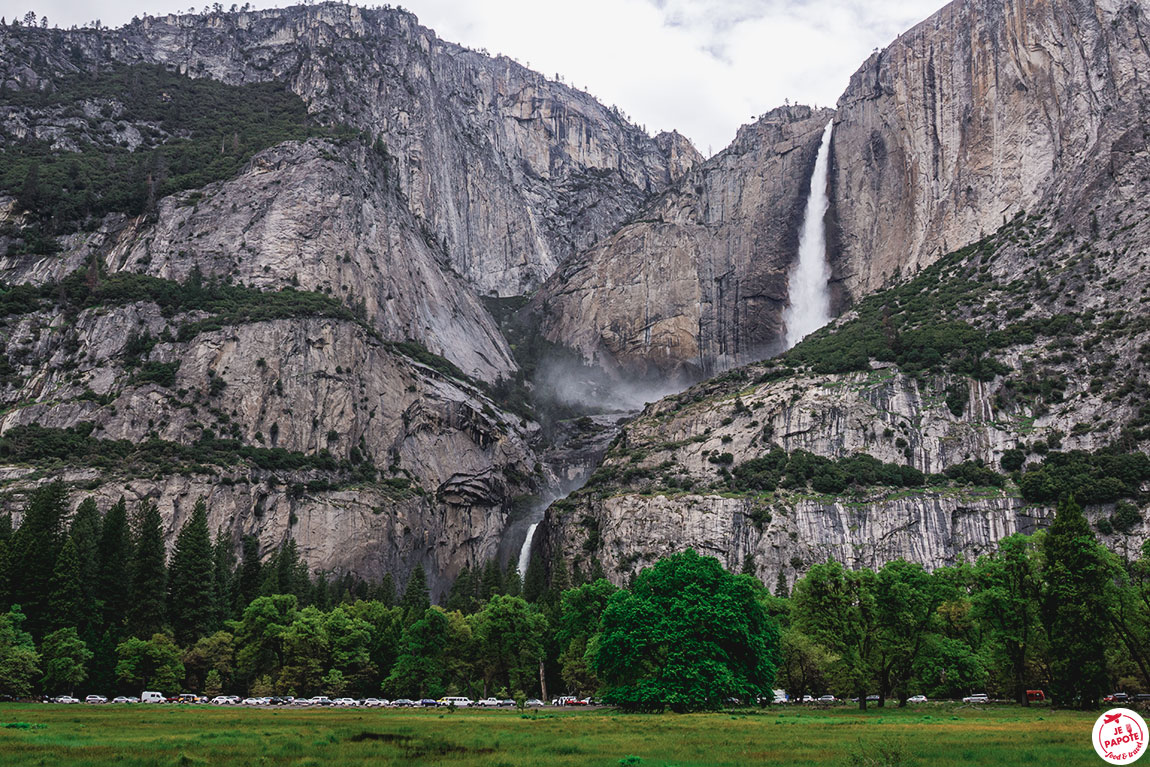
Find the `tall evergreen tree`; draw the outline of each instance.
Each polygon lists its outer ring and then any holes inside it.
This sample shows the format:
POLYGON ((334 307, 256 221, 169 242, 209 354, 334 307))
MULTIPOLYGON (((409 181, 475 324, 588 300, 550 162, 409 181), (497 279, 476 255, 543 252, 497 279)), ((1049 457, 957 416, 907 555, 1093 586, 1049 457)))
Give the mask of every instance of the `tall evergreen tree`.
POLYGON ((168 615, 178 644, 186 645, 209 633, 213 627, 214 600, 215 592, 213 580, 214 570, 213 554, 207 518, 206 503, 202 497, 196 501, 191 515, 181 528, 172 554, 168 582, 168 615))
POLYGON ((131 602, 128 613, 128 630, 133 635, 144 639, 162 631, 165 621, 166 585, 165 550, 162 529, 162 522, 157 506, 153 503, 148 503, 143 507, 131 576, 132 589, 131 602))
POLYGON ((237 598, 237 606, 236 613, 242 613, 246 606, 259 595, 261 579, 261 566, 258 541, 255 536, 247 535, 242 539, 241 552, 241 560, 237 580, 236 594, 237 598))
POLYGON ((389 573, 386 573, 383 578, 378 589, 377 600, 389 607, 395 606, 396 602, 396 589, 393 576, 389 573))
POLYGON ((486 563, 483 570, 481 586, 481 599, 487 601, 494 597, 503 593, 503 583, 502 572, 496 559, 489 559, 486 563))
POLYGON ((112 628, 112 643, 117 643, 131 601, 131 585, 130 564, 133 558, 131 534, 125 500, 121 497, 105 514, 102 526, 98 548, 98 570, 95 580, 96 599, 103 609, 103 625, 112 628))
POLYGON ((232 617, 235 598, 235 580, 234 573, 236 565, 235 553, 230 540, 220 532, 217 536, 213 549, 213 612, 212 629, 218 629, 223 626, 224 622, 232 617))
POLYGON ((1105 654, 1106 644, 1100 639, 1107 635, 1109 625, 1108 588, 1115 576, 1114 569, 1074 499, 1070 498, 1059 504, 1054 523, 1046 532, 1043 546, 1045 557, 1045 586, 1042 609, 1050 646, 1051 688, 1054 703, 1084 709, 1096 708, 1108 683, 1105 654))
POLYGON ((464 613, 471 613, 474 608, 474 591, 473 574, 469 565, 464 565, 454 582, 450 590, 445 607, 449 611, 458 611, 464 613))
POLYGON ((504 574, 503 581, 504 584, 503 593, 509 596, 520 596, 522 589, 522 580, 519 573, 516 559, 512 558, 508 563, 504 574))
POLYGON ((51 631, 66 628, 76 628, 83 620, 84 596, 80 580, 80 564, 74 539, 69 536, 58 556, 49 581, 47 606, 48 610, 44 624, 46 630, 51 631))
POLYGON ((790 593, 784 571, 780 569, 777 575, 774 595, 779 598, 784 599, 789 598, 790 593))
POLYGON ((89 497, 79 504, 71 522, 70 536, 75 546, 79 569, 79 581, 82 594, 81 603, 81 620, 76 626, 82 639, 87 643, 93 641, 98 634, 102 616, 102 608, 98 600, 97 585, 100 564, 99 553, 101 519, 95 500, 89 497))
POLYGON ((277 574, 281 593, 288 593, 296 595, 302 605, 310 604, 310 579, 307 565, 300 557, 297 545, 294 539, 289 538, 280 548, 276 562, 277 574))
POLYGON ((426 581, 426 574, 421 563, 415 567, 408 580, 400 606, 406 610, 411 621, 418 620, 430 605, 429 593, 426 581))
POLYGON ((522 595, 525 600, 531 603, 537 602, 546 593, 546 575, 541 557, 537 551, 531 554, 528 567, 523 580, 522 595))
POLYGON ((62 483, 54 482, 37 489, 31 496, 21 525, 13 537, 8 558, 8 574, 11 602, 22 606, 27 617, 26 628, 34 637, 40 638, 48 631, 50 580, 64 539, 64 518, 67 510, 65 489, 62 483))

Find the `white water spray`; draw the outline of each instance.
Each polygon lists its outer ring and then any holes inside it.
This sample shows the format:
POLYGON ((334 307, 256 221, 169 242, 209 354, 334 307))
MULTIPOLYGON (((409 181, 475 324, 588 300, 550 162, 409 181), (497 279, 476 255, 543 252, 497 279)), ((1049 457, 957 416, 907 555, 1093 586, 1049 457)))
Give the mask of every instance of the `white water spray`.
POLYGON ((525 577, 529 562, 532 540, 539 523, 534 521, 529 527, 518 558, 518 571, 521 578, 525 577))
POLYGON ((830 319, 830 304, 828 286, 830 270, 826 255, 824 218, 828 207, 827 181, 828 177, 828 157, 833 121, 825 127, 817 154, 799 242, 798 260, 790 274, 788 303, 783 316, 786 332, 786 349, 795 346, 803 337, 828 323, 830 319))

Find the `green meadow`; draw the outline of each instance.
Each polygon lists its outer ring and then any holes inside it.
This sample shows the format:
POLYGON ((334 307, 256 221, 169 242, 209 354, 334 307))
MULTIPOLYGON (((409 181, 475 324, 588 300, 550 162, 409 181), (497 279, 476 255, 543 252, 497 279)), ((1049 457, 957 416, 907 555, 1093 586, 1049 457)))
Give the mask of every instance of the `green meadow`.
POLYGON ((1096 714, 1010 706, 974 708, 945 704, 861 712, 845 706, 823 710, 771 708, 700 714, 624 714, 613 710, 505 711, 251 709, 196 706, 113 706, 5 704, 0 705, 0 763, 7 767, 42 766, 190 767, 194 765, 265 765, 305 767, 356 765, 611 766, 630 765, 719 767, 757 765, 847 765, 865 767, 916 765, 1100 765, 1089 743, 1096 714))

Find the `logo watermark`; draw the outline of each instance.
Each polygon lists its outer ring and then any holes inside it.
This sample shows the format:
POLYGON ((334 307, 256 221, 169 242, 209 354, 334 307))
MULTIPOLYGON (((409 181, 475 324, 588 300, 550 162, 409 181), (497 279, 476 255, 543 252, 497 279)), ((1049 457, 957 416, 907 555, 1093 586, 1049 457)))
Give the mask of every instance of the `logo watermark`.
POLYGON ((1108 711, 1099 717, 1094 726, 1092 741, 1097 754, 1105 761, 1111 764, 1130 764, 1138 760, 1146 750, 1148 729, 1146 723, 1139 714, 1129 709, 1117 708, 1108 711))

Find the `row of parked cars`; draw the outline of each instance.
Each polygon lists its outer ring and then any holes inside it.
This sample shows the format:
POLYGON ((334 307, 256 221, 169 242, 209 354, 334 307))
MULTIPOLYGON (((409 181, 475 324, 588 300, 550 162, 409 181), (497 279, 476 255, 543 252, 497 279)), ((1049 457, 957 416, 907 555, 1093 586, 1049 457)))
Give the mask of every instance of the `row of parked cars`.
MULTIPOLYGON (((221 695, 210 698, 189 693, 166 698, 159 693, 145 691, 141 697, 119 696, 109 702, 116 704, 161 703, 194 704, 207 704, 221 706, 305 706, 363 708, 400 707, 453 707, 515 708, 516 700, 490 698, 474 701, 465 697, 453 696, 437 699, 428 698, 417 700, 402 698, 393 700, 371 697, 363 698, 316 696, 309 698, 298 698, 291 696, 263 696, 243 697, 231 695, 221 695)), ((100 695, 89 695, 83 701, 68 695, 45 699, 45 702, 65 704, 109 704, 108 698, 100 695)), ((538 707, 545 705, 540 699, 528 699, 525 706, 538 707)))
POLYGON ((1137 693, 1132 695, 1125 692, 1115 692, 1105 697, 1102 702, 1109 703, 1124 703, 1129 702, 1150 703, 1150 693, 1137 693))

